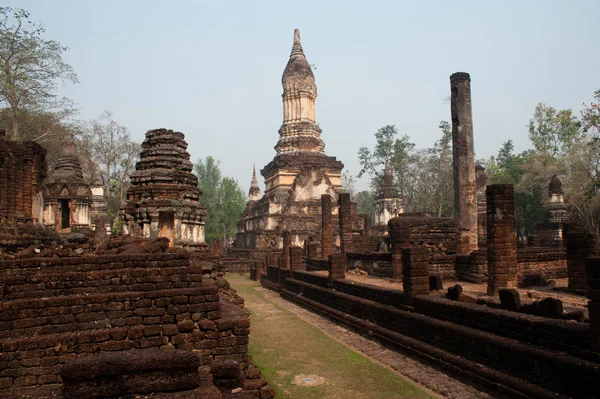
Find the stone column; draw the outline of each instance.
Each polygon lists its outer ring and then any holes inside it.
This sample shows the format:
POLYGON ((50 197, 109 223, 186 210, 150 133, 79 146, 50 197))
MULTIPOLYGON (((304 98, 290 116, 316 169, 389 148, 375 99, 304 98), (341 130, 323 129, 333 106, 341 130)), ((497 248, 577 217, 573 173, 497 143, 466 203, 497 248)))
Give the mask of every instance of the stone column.
POLYGON ((389 234, 389 241, 391 245, 392 259, 392 279, 402 279, 403 272, 402 249, 408 247, 410 244, 411 229, 410 224, 403 221, 399 218, 393 218, 388 222, 389 234))
POLYGON ((311 242, 306 245, 306 250, 307 258, 310 259, 316 259, 318 256, 318 248, 319 244, 315 242, 311 242))
POLYGON ((290 265, 289 264, 289 251, 291 240, 291 238, 289 232, 285 231, 284 231, 282 236, 283 238, 283 250, 282 257, 280 261, 281 268, 289 269, 290 265))
POLYGON ((417 247, 402 248, 402 277, 404 294, 407 299, 411 299, 418 295, 429 295, 429 271, 428 267, 429 257, 426 249, 417 247))
POLYGON ((350 193, 340 193, 338 202, 339 208, 340 235, 341 241, 341 253, 345 256, 347 252, 352 252, 352 204, 350 200, 350 193))
POLYGON ((329 256, 329 271, 328 276, 330 281, 337 279, 345 279, 346 262, 346 258, 344 254, 334 254, 329 256))
POLYGON ((567 230, 566 237, 567 266, 568 280, 568 287, 571 289, 587 289, 588 285, 586 271, 586 259, 597 255, 597 240, 595 236, 584 231, 573 226, 569 226, 567 230))
POLYGON ((488 295, 495 295, 502 288, 516 288, 518 271, 517 258, 517 250, 515 224, 514 191, 512 185, 506 184, 488 185, 486 190, 487 212, 487 244, 488 266, 488 295))
POLYGON ((328 259, 333 253, 333 230, 332 207, 332 200, 330 194, 324 194, 321 196, 322 214, 322 236, 321 240, 322 250, 322 259, 328 259))
POLYGON ((586 259, 586 271, 588 290, 588 296, 589 300, 588 304, 590 328, 591 349, 595 351, 600 351, 600 257, 594 257, 586 259))
POLYGON ((292 246, 289 251, 290 268, 294 271, 301 270, 306 270, 305 264, 302 260, 302 247, 292 246))
POLYGON ((477 219, 476 178, 474 159, 474 149, 471 100, 470 77, 468 73, 458 72, 450 76, 451 88, 451 107, 453 151, 454 198, 455 208, 455 217, 458 237, 457 254, 468 254, 478 248, 477 219))

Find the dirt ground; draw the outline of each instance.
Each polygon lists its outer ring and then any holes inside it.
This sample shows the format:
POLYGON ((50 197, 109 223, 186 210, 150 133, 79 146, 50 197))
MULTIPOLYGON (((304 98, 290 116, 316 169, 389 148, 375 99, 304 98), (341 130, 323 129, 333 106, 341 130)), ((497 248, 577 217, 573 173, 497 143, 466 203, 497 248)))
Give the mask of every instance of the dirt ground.
MULTIPOLYGON (((530 303, 543 298, 550 297, 560 299, 563 303, 565 311, 583 310, 586 318, 589 315, 587 310, 588 300, 587 296, 561 291, 568 286, 568 278, 554 280, 555 286, 517 288, 523 304, 530 303)), ((366 284, 393 289, 403 290, 402 283, 394 280, 366 275, 359 275, 346 273, 346 279, 366 284)), ((461 285, 464 293, 472 295, 476 297, 482 297, 488 300, 498 300, 487 295, 487 284, 478 284, 461 281, 443 281, 444 291, 446 293, 447 288, 457 284, 461 285)), ((327 276, 327 271, 319 271, 315 273, 327 276)))

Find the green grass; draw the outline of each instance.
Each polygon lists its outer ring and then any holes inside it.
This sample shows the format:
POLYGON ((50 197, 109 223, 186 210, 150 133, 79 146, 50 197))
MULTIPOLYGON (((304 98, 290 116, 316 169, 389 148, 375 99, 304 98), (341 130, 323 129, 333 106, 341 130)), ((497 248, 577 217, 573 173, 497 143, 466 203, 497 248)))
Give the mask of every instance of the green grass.
POLYGON ((301 319, 297 316, 267 299, 255 289, 259 284, 244 276, 227 275, 227 279, 245 300, 246 308, 251 313, 251 330, 249 346, 249 352, 264 376, 275 390, 277 398, 300 398, 304 399, 339 398, 347 399, 384 398, 432 398, 430 395, 404 380, 391 370, 372 361, 333 339, 319 329, 301 319), (316 375, 325 379, 325 384, 312 387, 305 387, 292 384, 294 377, 299 374, 316 375))

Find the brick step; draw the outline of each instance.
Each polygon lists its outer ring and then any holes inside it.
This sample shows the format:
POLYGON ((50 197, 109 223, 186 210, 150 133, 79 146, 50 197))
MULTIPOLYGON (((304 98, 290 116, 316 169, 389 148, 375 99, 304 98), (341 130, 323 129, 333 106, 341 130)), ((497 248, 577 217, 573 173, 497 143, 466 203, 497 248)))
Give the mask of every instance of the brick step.
POLYGON ((121 268, 81 271, 71 271, 60 273, 50 272, 42 268, 35 273, 24 275, 0 275, 0 285, 4 294, 3 299, 14 299, 72 295, 84 295, 92 293, 97 293, 127 291, 145 291, 196 287, 201 285, 202 273, 200 266, 143 267, 131 268, 120 264, 121 268))
POLYGON ((81 331, 138 325, 152 325, 175 324, 185 319, 200 319, 205 318, 214 319, 219 317, 218 289, 213 280, 199 283, 197 287, 147 291, 133 291, 61 296, 42 298, 19 299, 0 303, 0 339, 27 336, 81 331))

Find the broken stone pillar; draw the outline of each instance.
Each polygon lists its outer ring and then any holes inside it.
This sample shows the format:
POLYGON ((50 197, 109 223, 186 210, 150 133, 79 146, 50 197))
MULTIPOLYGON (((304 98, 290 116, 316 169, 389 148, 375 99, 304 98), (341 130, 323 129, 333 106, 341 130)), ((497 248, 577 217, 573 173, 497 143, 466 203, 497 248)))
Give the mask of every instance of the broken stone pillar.
POLYGON ((589 234, 575 226, 568 226, 566 236, 567 267, 568 279, 568 287, 571 289, 587 289, 588 285, 586 271, 586 259, 597 255, 597 239, 593 234, 589 234))
POLYGON ((405 222, 400 218, 393 218, 388 222, 389 234, 389 240, 391 244, 392 260, 392 278, 400 280, 403 275, 402 249, 407 247, 410 245, 411 233, 411 228, 410 223, 405 222))
POLYGON ((333 254, 333 233, 332 206, 332 197, 328 194, 324 194, 321 196, 322 214, 322 237, 321 241, 322 249, 322 259, 329 259, 329 256, 333 254))
POLYGON ((289 254, 290 266, 291 270, 295 271, 300 270, 306 270, 304 262, 302 260, 302 252, 303 252, 301 247, 293 246, 289 248, 289 254))
POLYGON ((346 258, 344 254, 334 254, 329 256, 329 270, 328 277, 330 281, 337 279, 345 279, 346 262, 346 258))
POLYGON ((488 295, 495 295, 501 288, 516 288, 518 271, 517 258, 517 248, 515 226, 514 190, 512 185, 506 184, 488 185, 486 190, 487 212, 487 245, 488 267, 488 295))
POLYGON ((451 86, 451 107, 453 151, 454 198, 455 208, 455 216, 457 231, 457 253, 467 255, 478 248, 476 178, 474 159, 474 149, 471 100, 470 77, 468 73, 458 72, 450 76, 451 86))
POLYGON ((341 252, 345 257, 347 253, 352 252, 352 204, 349 193, 340 193, 338 202, 339 206, 339 214, 341 246, 341 252))
POLYGON ((284 231, 282 236, 283 238, 283 252, 280 264, 281 264, 281 268, 289 269, 290 268, 289 261, 289 251, 290 247, 291 239, 289 232, 285 231, 284 231))
POLYGON ((476 185, 477 207, 477 219, 478 241, 478 247, 481 248, 486 246, 487 222, 486 188, 489 180, 484 168, 480 165, 476 165, 476 185))
POLYGON ((594 257, 586 259, 586 271, 588 290, 588 296, 589 300, 588 304, 590 328, 591 348, 595 351, 600 351, 600 257, 594 257))
POLYGON ((407 299, 411 299, 418 295, 429 295, 429 269, 428 265, 429 259, 428 251, 426 249, 417 247, 402 248, 402 277, 404 294, 407 299))
POLYGON ((316 259, 318 256, 318 250, 319 244, 315 242, 311 242, 311 243, 306 244, 306 254, 308 259, 316 259))

